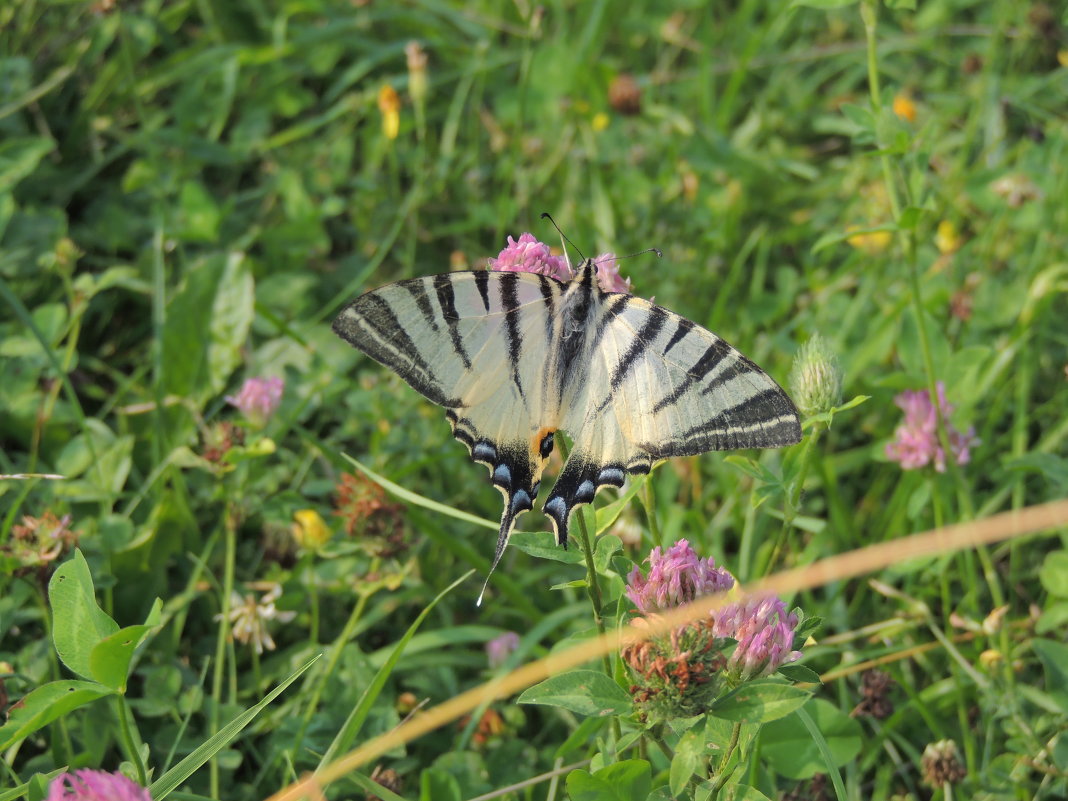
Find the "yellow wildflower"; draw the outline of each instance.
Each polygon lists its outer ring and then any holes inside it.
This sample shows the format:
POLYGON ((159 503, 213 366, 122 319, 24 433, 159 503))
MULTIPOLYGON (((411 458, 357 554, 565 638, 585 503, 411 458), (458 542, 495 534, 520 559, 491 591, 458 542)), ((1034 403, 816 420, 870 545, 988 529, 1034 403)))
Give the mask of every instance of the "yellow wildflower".
POLYGON ((993 649, 987 649, 980 654, 979 661, 983 667, 989 669, 994 667, 1004 661, 1004 656, 999 650, 993 649))
POLYGON ((605 112, 598 112, 592 117, 591 126, 596 133, 604 130, 610 125, 610 118, 605 112))
MULTIPOLYGON (((856 249, 869 254, 876 254, 886 250, 892 240, 892 233, 889 231, 872 231, 868 232, 858 233, 848 237, 846 241, 856 249)), ((857 230, 860 226, 849 226, 848 230, 857 230)))
POLYGON ((947 255, 955 252, 960 249, 963 242, 963 238, 956 226, 951 220, 941 220, 938 225, 934 241, 937 248, 942 254, 947 255))
POLYGON ((301 547, 311 550, 316 550, 327 542, 330 538, 332 533, 321 515, 314 509, 302 509, 294 513, 295 522, 292 527, 293 538, 301 547))
POLYGON ((393 140, 397 138, 399 131, 399 121, 400 99, 395 89, 390 84, 384 84, 378 92, 378 105, 383 117, 383 133, 388 139, 393 140))
POLYGON ((917 113, 916 106, 909 93, 905 92, 900 92, 893 98, 892 108, 893 112, 899 117, 911 123, 916 121, 917 113))

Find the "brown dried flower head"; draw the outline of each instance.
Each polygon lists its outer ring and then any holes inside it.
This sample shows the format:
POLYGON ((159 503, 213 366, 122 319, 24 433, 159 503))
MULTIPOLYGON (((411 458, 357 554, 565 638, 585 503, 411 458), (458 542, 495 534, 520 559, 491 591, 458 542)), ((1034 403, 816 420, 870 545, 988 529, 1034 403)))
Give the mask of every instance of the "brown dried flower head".
POLYGON ((67 553, 77 544, 78 538, 76 533, 69 529, 71 517, 68 513, 59 519, 50 509, 39 518, 27 515, 22 518, 22 522, 13 526, 10 540, 0 548, 0 556, 6 557, 14 563, 10 568, 15 575, 24 575, 33 571, 41 571, 45 577, 50 572, 52 563, 67 553))
POLYGON ((634 77, 625 73, 616 76, 609 85, 608 94, 609 102, 613 109, 621 114, 629 116, 638 115, 641 110, 641 89, 634 77))
POLYGON ((346 531, 349 535, 364 538, 368 546, 376 555, 386 558, 397 556, 405 551, 408 546, 402 505, 389 503, 384 489, 366 477, 345 473, 336 487, 335 514, 342 519, 346 531))
POLYGON ((861 700, 851 713, 852 717, 865 716, 880 720, 886 719, 893 713, 894 709, 893 703, 889 697, 895 683, 888 673, 875 669, 865 671, 862 675, 860 691, 861 700))
POLYGON ((964 779, 967 774, 958 748, 955 742, 949 739, 945 739, 927 745, 921 758, 921 767, 924 781, 932 787, 941 787, 946 784, 955 784, 964 779))

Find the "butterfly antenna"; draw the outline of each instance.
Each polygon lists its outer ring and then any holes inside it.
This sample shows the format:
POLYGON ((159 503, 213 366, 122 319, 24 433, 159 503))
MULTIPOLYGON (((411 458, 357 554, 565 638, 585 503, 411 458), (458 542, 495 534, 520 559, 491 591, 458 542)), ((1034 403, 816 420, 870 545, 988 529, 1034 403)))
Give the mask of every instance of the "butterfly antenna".
POLYGON ((562 239, 562 248, 564 252, 564 256, 569 269, 573 274, 574 270, 567 253, 567 248, 563 244, 565 242, 575 249, 580 258, 580 262, 584 262, 585 258, 577 247, 563 232, 549 213, 544 212, 539 216, 543 219, 548 219, 549 221, 558 232, 562 239))
POLYGON ((618 256, 608 259, 604 259, 596 264, 612 261, 620 261, 634 257, 650 253, 654 253, 658 258, 662 258, 663 254, 661 250, 655 247, 651 247, 634 253, 623 256, 618 256))

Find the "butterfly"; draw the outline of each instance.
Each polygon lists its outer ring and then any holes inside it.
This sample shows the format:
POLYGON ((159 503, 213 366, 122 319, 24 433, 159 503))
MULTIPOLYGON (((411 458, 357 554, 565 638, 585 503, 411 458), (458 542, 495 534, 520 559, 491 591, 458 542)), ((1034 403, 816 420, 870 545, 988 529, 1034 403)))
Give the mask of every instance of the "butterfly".
POLYGON ((576 506, 591 503, 601 486, 622 487, 627 474, 646 474, 657 460, 715 450, 788 446, 801 440, 798 411, 783 389, 753 362, 715 334, 681 316, 635 295, 602 291, 596 279, 594 262, 586 259, 569 282, 527 272, 463 271, 404 280, 367 292, 347 305, 333 323, 333 332, 398 375, 429 400, 445 409, 454 437, 466 446, 473 461, 488 465, 491 481, 505 497, 491 573, 497 566, 519 515, 533 508, 545 466, 561 429, 572 438, 573 447, 543 507, 560 546, 567 547, 569 515, 576 506))

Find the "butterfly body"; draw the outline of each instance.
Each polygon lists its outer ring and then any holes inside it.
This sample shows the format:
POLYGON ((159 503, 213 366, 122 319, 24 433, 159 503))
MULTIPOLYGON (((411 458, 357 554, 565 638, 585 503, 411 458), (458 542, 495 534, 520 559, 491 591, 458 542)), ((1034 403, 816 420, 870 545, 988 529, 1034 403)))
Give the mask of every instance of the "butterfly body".
POLYGON ((543 507, 560 544, 566 546, 570 513, 575 506, 591 502, 601 486, 622 487, 627 474, 647 473, 656 460, 714 450, 788 445, 801 439, 797 410, 782 389, 756 365, 716 335, 677 314, 633 295, 603 292, 596 281, 594 264, 588 260, 568 283, 534 273, 471 271, 408 279, 366 293, 346 306, 332 325, 338 335, 389 368, 432 402, 445 407, 455 437, 466 445, 473 460, 488 466, 492 482, 504 494, 504 507, 493 566, 499 561, 517 517, 532 508, 558 430, 567 431, 574 447, 543 507))

